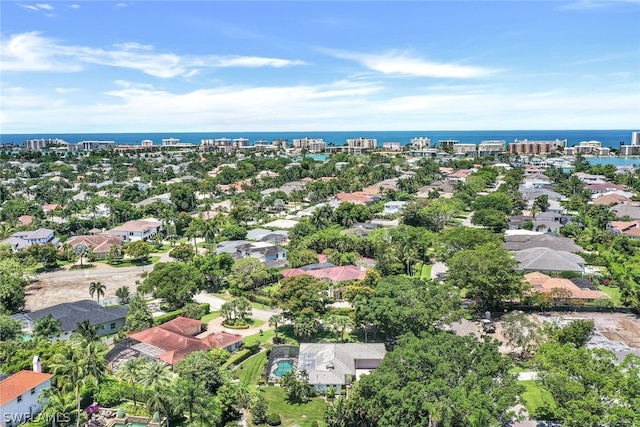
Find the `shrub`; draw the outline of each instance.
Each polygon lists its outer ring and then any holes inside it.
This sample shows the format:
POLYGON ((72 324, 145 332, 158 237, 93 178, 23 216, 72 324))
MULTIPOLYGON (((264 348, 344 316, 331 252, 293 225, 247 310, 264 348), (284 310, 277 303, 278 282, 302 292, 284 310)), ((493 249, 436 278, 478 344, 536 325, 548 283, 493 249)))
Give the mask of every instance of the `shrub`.
POLYGON ((153 320, 154 322, 154 327, 172 320, 178 317, 183 315, 183 310, 181 309, 177 309, 179 310, 172 311, 154 318, 153 320))
POLYGON ((95 394, 95 399, 102 407, 114 407, 126 400, 127 397, 130 393, 129 386, 126 382, 115 381, 111 381, 103 382, 100 386, 98 391, 95 394))
POLYGON ((236 353, 226 361, 223 365, 224 368, 226 368, 233 365, 237 365, 248 358, 248 357, 252 355, 251 351, 247 350, 248 349, 244 349, 236 353))
POLYGON ((272 426, 276 426, 281 425, 281 418, 279 414, 275 413, 270 413, 272 414, 267 415, 266 421, 268 425, 272 426))

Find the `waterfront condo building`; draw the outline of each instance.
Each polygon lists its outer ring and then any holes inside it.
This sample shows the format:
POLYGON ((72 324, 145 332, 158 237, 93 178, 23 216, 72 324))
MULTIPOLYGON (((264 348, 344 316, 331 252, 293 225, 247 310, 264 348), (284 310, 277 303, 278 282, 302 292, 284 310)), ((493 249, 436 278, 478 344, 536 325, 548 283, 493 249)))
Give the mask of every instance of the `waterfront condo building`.
POLYGON ((402 150, 401 143, 399 142, 383 142, 383 148, 384 150, 393 151, 400 151, 402 150))
POLYGON ((305 149, 309 152, 313 153, 324 152, 325 148, 326 148, 326 144, 323 139, 319 138, 314 138, 306 137, 299 139, 294 139, 293 144, 294 148, 299 149, 305 149))
POLYGON ((410 148, 413 150, 422 150, 431 148, 431 142, 430 138, 424 137, 415 137, 410 140, 410 148))
POLYGON ((505 151, 506 141, 502 140, 489 140, 487 141, 483 141, 479 144, 478 149, 478 156, 488 156, 503 153, 501 152, 505 151))
POLYGON ((509 143, 509 154, 548 154, 556 150, 562 150, 566 147, 567 141, 566 139, 562 140, 557 139, 553 141, 531 141, 527 139, 521 140, 516 139, 514 143, 509 143))
POLYGON ((631 141, 630 145, 620 145, 620 155, 625 156, 640 155, 640 131, 633 131, 631 137, 631 141))
POLYGON ((357 137, 359 138, 348 139, 346 140, 348 149, 348 151, 356 153, 375 149, 377 146, 377 139, 371 138, 357 137))

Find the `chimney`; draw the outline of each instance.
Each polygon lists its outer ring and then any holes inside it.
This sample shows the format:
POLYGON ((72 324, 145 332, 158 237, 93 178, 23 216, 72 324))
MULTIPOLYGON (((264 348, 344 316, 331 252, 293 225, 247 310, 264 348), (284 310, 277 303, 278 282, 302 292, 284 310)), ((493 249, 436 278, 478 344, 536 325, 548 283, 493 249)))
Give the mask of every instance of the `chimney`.
POLYGON ((37 373, 42 373, 41 361, 40 360, 38 355, 34 355, 32 363, 33 367, 33 371, 37 373))

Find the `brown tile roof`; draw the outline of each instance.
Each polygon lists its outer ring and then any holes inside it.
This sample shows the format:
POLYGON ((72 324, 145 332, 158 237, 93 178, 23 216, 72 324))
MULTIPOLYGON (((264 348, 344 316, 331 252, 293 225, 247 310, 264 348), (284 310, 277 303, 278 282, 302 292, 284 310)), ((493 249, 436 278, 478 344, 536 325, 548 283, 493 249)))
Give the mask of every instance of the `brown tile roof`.
POLYGON ((640 235, 640 220, 633 221, 611 221, 611 227, 615 230, 626 235, 635 237, 640 235))
POLYGON ((119 226, 113 228, 112 230, 118 231, 139 232, 143 232, 153 227, 159 227, 163 224, 161 222, 149 220, 131 220, 119 226))
POLYGON ((337 193, 336 198, 341 202, 348 202, 356 204, 368 204, 373 202, 373 198, 366 194, 362 193, 337 193))
POLYGON ((95 254, 104 253, 109 253, 112 245, 119 247, 122 247, 122 237, 117 235, 82 235, 71 237, 67 242, 75 248, 78 244, 82 243, 91 248, 95 254))
POLYGON ((40 385, 53 377, 53 375, 45 373, 40 373, 27 370, 22 370, 0 381, 0 406, 9 402, 21 395, 40 385))
POLYGON ((17 220, 23 225, 27 226, 32 224, 34 219, 32 216, 28 215, 23 215, 17 218, 17 220))
POLYGON ((593 204, 600 205, 608 205, 621 203, 629 200, 629 198, 625 196, 616 194, 609 194, 603 196, 597 197, 593 199, 593 204))
POLYGON ((534 292, 549 293, 555 289, 567 289, 571 294, 571 298, 575 299, 592 300, 598 299, 607 296, 604 292, 597 290, 583 289, 574 284, 571 280, 562 278, 553 278, 545 274, 537 272, 524 275, 525 280, 531 285, 534 292))

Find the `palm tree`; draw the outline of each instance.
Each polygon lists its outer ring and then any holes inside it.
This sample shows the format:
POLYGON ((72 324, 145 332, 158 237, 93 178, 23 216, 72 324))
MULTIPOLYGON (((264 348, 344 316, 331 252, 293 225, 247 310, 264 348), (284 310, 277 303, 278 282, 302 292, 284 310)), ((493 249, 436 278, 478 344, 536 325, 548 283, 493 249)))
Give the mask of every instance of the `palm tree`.
POLYGON ((88 251, 88 246, 83 243, 77 244, 73 251, 75 255, 79 257, 80 259, 80 266, 82 269, 83 263, 83 258, 87 255, 88 251))
POLYGON ((89 288, 89 292, 92 299, 95 293, 97 296, 97 301, 99 305, 100 296, 104 297, 106 288, 107 287, 99 282, 94 281, 90 283, 89 288))
POLYGON ((75 411, 77 415, 76 420, 76 427, 80 426, 81 403, 80 392, 82 388, 89 384, 95 384, 96 380, 91 373, 87 361, 76 347, 71 350, 70 354, 65 354, 59 353, 53 356, 52 361, 52 366, 54 375, 58 376, 58 380, 62 385, 61 391, 67 393, 73 393, 76 408, 75 411))
POLYGON ((207 400, 207 392, 203 384, 199 382, 190 381, 185 379, 182 379, 177 382, 175 390, 176 396, 177 406, 176 410, 183 410, 187 411, 189 420, 189 425, 193 425, 194 419, 194 413, 199 415, 206 412, 207 400))
POLYGON ((327 318, 327 322, 336 330, 340 332, 341 341, 344 341, 344 333, 347 328, 351 328, 355 325, 352 320, 349 316, 339 315, 332 315, 327 318))
POLYGON ((38 401, 43 404, 43 408, 42 412, 46 419, 51 419, 54 426, 58 423, 63 426, 69 425, 71 420, 66 418, 67 415, 76 412, 76 406, 73 393, 64 391, 54 387, 46 389, 38 396, 38 401))
POLYGON ((136 385, 141 379, 142 373, 142 369, 144 365, 146 359, 140 357, 135 358, 126 360, 117 370, 116 374, 119 378, 130 383, 132 388, 132 395, 134 404, 134 408, 137 404, 136 393, 137 390, 136 385))
POLYGON ((198 253, 197 238, 202 236, 204 232, 204 222, 197 218, 191 221, 188 226, 184 233, 185 237, 193 239, 194 248, 197 256, 198 253))
POLYGON ((269 319, 269 326, 274 327, 275 335, 274 340, 275 344, 279 342, 278 333, 278 326, 282 324, 284 320, 284 319, 283 315, 279 314, 274 314, 276 315, 272 315, 269 319))
POLYGON ((171 382, 172 378, 172 374, 169 366, 162 362, 157 360, 153 360, 145 363, 141 370, 141 384, 157 389, 167 388, 171 382))
POLYGON ((115 293, 116 296, 119 300, 120 304, 127 304, 129 300, 130 294, 130 290, 128 286, 123 286, 119 288, 118 288, 115 293))

